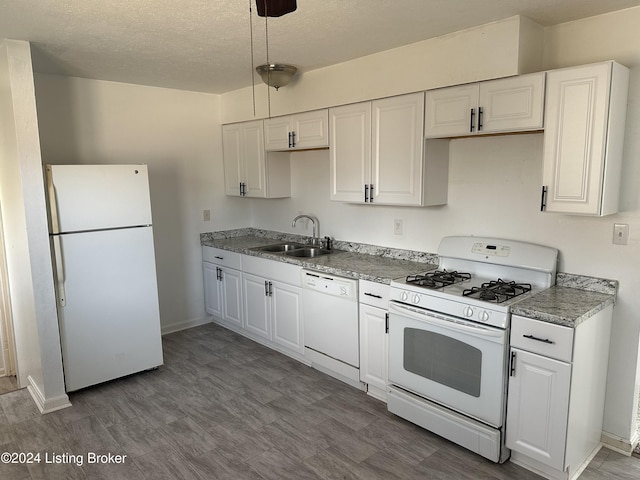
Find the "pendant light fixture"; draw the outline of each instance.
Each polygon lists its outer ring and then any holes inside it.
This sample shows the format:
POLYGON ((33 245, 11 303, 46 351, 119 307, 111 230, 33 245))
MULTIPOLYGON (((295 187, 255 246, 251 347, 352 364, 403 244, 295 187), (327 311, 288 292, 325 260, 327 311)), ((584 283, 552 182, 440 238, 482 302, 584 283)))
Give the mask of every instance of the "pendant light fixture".
POLYGON ((283 64, 265 64, 256 67, 256 70, 260 75, 264 83, 276 89, 276 91, 281 87, 287 85, 293 76, 297 72, 297 68, 294 66, 283 64))
MULTIPOLYGON (((258 16, 265 18, 265 31, 266 63, 255 68, 265 84, 278 90, 279 88, 288 84, 297 71, 295 66, 270 62, 269 57, 268 17, 279 17, 297 10, 297 4, 296 0, 255 0, 258 14, 258 16)), ((254 67, 253 58, 253 30, 251 4, 251 0, 249 1, 251 40, 251 49, 252 71, 254 67)), ((253 101, 254 117, 255 115, 255 85, 252 74, 253 101)), ((271 118, 270 90, 267 89, 269 116, 271 118)))

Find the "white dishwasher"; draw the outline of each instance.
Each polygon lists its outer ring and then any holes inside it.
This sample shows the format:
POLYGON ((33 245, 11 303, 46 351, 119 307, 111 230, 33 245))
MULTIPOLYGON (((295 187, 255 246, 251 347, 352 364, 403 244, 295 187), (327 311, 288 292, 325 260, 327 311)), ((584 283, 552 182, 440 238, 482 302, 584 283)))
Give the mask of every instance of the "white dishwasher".
POLYGON ((345 278, 303 269, 302 274, 305 352, 305 356, 314 367, 347 383, 361 388, 363 384, 359 383, 359 332, 357 280, 345 278))

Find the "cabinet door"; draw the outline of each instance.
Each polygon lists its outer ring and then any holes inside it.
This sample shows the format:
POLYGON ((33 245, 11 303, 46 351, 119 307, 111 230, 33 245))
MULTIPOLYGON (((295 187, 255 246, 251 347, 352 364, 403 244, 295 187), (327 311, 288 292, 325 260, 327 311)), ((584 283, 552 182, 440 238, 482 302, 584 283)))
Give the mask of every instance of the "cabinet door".
POLYGON ((328 112, 327 108, 322 110, 314 111, 268 119, 264 121, 265 137, 265 149, 268 151, 280 151, 300 149, 321 148, 329 146, 328 112))
POLYGON ((330 178, 331 184, 330 199, 339 201, 364 203, 364 187, 371 182, 371 102, 361 103, 332 108, 329 113, 330 135, 330 178))
POLYGON ((372 203, 396 205, 421 205, 422 199, 423 138, 424 106, 424 92, 406 95, 372 101, 372 182, 373 186, 372 203))
MULTIPOLYGON (((546 200, 546 211, 579 214, 603 215, 617 211, 620 154, 616 153, 608 159, 609 150, 617 151, 615 146, 607 147, 610 126, 624 129, 624 119, 616 124, 609 117, 609 107, 612 63, 605 63, 552 71, 547 73, 547 95, 545 121, 543 183, 547 187, 546 200), (606 169, 615 166, 615 172, 608 172, 618 177, 615 185, 603 192, 606 169), (610 196, 613 203, 612 208, 602 208, 602 198, 610 196)), ((626 92, 623 99, 626 107, 626 92)))
POLYGON ((223 309, 222 284, 218 279, 218 266, 208 262, 203 262, 204 285, 205 305, 205 312, 212 315, 218 319, 222 319, 224 314, 223 309))
POLYGON ((263 132, 263 121, 255 121, 243 123, 243 156, 244 170, 243 181, 245 184, 245 195, 249 197, 259 197, 263 198, 267 196, 265 156, 263 132))
POLYGON ((425 138, 439 138, 469 135, 476 132, 478 99, 479 95, 479 87, 477 83, 467 85, 430 90, 426 92, 425 123, 425 138))
POLYGON ((480 83, 479 98, 478 122, 477 131, 481 133, 508 132, 538 130, 543 128, 544 92, 545 72, 526 75, 522 75, 514 77, 480 83))
POLYGON ((388 337, 386 328, 387 326, 387 314, 386 310, 367 305, 360 303, 360 313, 360 380, 368 385, 376 387, 381 390, 386 390, 387 386, 387 353, 388 337))
POLYGON ((223 154, 224 180, 225 184, 225 194, 231 196, 241 196, 240 185, 242 178, 243 133, 241 124, 231 124, 229 125, 223 125, 222 130, 223 154))
POLYGON ((273 329, 273 342, 294 352, 302 354, 304 353, 302 313, 302 289, 299 287, 292 286, 278 282, 271 282, 271 310, 273 329))
POLYGON ((244 328, 248 331, 254 334, 267 339, 271 340, 271 328, 269 314, 270 304, 268 294, 268 281, 261 277, 244 273, 243 277, 245 321, 244 328))
POLYGON ((292 149, 290 134, 293 129, 293 119, 291 115, 277 117, 264 120, 264 130, 265 150, 270 151, 282 151, 292 149))
POLYGON ((545 357, 516 349, 511 349, 513 371, 509 379, 509 386, 506 428, 506 446, 559 471, 564 471, 564 466, 571 370, 571 365, 545 357))
POLYGON ((293 116, 293 136, 292 140, 294 148, 299 149, 320 148, 329 146, 328 109, 302 113, 293 116))
POLYGON ((223 317, 226 322, 239 328, 243 328, 243 315, 242 300, 243 298, 241 272, 233 269, 221 267, 223 306, 223 317))

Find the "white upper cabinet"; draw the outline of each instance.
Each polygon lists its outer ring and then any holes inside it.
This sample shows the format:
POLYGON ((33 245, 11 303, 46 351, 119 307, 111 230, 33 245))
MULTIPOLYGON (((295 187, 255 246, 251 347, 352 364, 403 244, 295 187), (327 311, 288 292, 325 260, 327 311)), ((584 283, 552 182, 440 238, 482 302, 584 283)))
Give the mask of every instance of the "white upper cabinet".
POLYGON ((273 152, 265 153, 264 145, 263 120, 224 125, 222 128, 224 176, 225 180, 225 195, 267 198, 290 197, 290 160, 288 154, 273 152))
POLYGON ((545 87, 545 73, 541 72, 496 80, 426 91, 426 110, 425 133, 426 138, 444 138, 482 134, 539 130, 543 128, 544 93, 545 87))
POLYGON ((328 109, 308 112, 272 118, 268 119, 264 121, 265 129, 265 149, 268 151, 283 151, 329 147, 328 124, 328 109))
POLYGON ((344 202, 365 203, 365 185, 370 184, 371 174, 371 101, 332 108, 329 111, 330 135, 330 174, 331 184, 330 199, 344 202))
POLYGON ((548 71, 545 121, 542 209, 551 212, 600 216, 616 213, 618 209, 619 192, 629 73, 627 68, 614 62, 595 64, 548 71))
POLYGON ((424 121, 424 92, 332 108, 329 113, 330 141, 331 200, 359 203, 418 206, 445 204, 448 169, 448 149, 440 148, 439 155, 424 159, 423 125, 424 121))

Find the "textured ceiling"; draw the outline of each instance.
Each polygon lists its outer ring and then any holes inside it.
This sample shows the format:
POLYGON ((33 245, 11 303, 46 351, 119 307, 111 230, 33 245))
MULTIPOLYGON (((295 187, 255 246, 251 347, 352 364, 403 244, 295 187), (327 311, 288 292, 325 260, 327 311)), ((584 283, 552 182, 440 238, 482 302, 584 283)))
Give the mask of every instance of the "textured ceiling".
MULTIPOLYGON (((251 85, 251 36, 249 8, 252 4, 254 60, 256 66, 266 61, 265 20, 257 16, 253 0, 0 0, 0 37, 32 42, 34 69, 39 72, 215 93, 221 93, 251 85)), ((640 0, 298 0, 298 10, 282 17, 268 19, 269 61, 293 64, 304 72, 515 15, 522 15, 546 26, 640 5, 640 0)))

